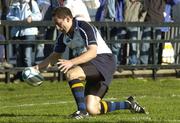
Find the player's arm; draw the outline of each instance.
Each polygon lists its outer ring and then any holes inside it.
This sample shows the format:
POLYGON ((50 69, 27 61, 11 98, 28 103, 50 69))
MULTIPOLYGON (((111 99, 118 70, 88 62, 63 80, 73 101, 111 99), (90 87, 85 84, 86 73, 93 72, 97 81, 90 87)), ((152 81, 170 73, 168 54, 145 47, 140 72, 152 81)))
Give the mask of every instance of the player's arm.
POLYGON ((89 24, 89 23, 82 21, 81 21, 79 25, 83 31, 80 32, 80 33, 82 37, 86 42, 87 46, 85 47, 87 47, 87 51, 82 54, 79 56, 70 60, 73 64, 73 65, 77 65, 88 62, 89 61, 96 57, 97 53, 97 39, 96 30, 94 26, 89 24))
POLYGON ((49 63, 50 64, 52 65, 56 63, 57 61, 61 56, 61 54, 56 52, 51 53, 45 60, 44 60, 39 64, 34 67, 37 69, 41 69, 47 67, 48 67, 49 63))
POLYGON ((96 57, 97 53, 97 45, 95 44, 91 45, 90 44, 87 48, 87 51, 82 54, 81 55, 70 60, 73 64, 73 65, 77 65, 88 62, 89 61, 96 57))
POLYGON ((62 72, 66 73, 70 68, 76 65, 77 65, 88 62, 89 61, 96 57, 97 53, 97 45, 95 44, 91 45, 90 44, 87 48, 87 51, 82 54, 79 56, 69 60, 61 59, 59 59, 57 63, 59 66, 58 68, 62 71, 60 72, 62 72))

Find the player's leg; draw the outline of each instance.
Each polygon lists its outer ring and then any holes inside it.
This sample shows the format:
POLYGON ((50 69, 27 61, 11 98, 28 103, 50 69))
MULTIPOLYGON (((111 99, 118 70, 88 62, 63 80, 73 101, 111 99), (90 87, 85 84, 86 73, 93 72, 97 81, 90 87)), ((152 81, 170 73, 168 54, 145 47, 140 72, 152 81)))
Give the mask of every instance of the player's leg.
POLYGON ((70 117, 77 119, 81 119, 89 115, 88 114, 86 111, 85 97, 84 94, 84 85, 83 83, 86 77, 86 76, 84 72, 80 66, 76 66, 71 69, 66 73, 66 77, 69 83, 69 85, 71 89, 73 95, 76 102, 77 107, 77 111, 73 113, 70 117))
MULTIPOLYGON (((76 119, 80 119, 86 117, 88 115, 87 112, 85 100, 85 92, 84 83, 83 83, 85 79, 88 79, 91 83, 96 82, 104 79, 101 75, 97 69, 92 63, 88 62, 89 63, 81 64, 81 66, 77 66, 72 68, 66 73, 66 77, 68 81, 73 95, 77 105, 77 111, 72 114, 71 117, 76 119)), ((99 87, 98 85, 97 87, 99 87)), ((97 90, 99 90, 98 88, 97 90)))
POLYGON ((107 92, 108 88, 108 84, 106 84, 110 82, 105 81, 105 77, 93 66, 91 66, 91 70, 93 70, 93 72, 86 72, 89 71, 90 67, 87 68, 89 68, 88 70, 84 69, 84 70, 86 73, 86 78, 87 82, 85 88, 86 102, 87 110, 91 115, 102 114, 109 112, 111 112, 117 110, 123 110, 128 109, 132 112, 137 113, 145 113, 144 107, 143 109, 137 102, 136 102, 132 96, 127 99, 128 100, 115 102, 111 101, 108 101, 102 100, 104 96, 107 92), (93 73, 93 77, 92 78, 90 73, 93 73))
POLYGON ((101 103, 101 110, 100 108, 101 114, 105 114, 105 113, 114 111, 119 110, 124 110, 128 109, 129 110, 133 113, 145 113, 145 112, 144 108, 137 103, 131 95, 127 100, 123 101, 116 102, 112 101, 107 101, 101 100, 100 105, 101 103))
POLYGON ((119 110, 124 110, 128 109, 129 110, 133 113, 145 113, 145 112, 144 108, 137 103, 131 95, 127 100, 123 101, 113 102, 115 101, 108 101, 102 100, 107 91, 107 86, 104 84, 100 82, 99 84, 94 84, 94 86, 91 82, 90 84, 88 83, 86 84, 86 88, 90 88, 85 91, 86 96, 87 95, 86 98, 87 111, 92 115, 103 114, 114 111, 119 110), (88 93, 88 96, 87 94, 88 93))
POLYGON ((88 95, 86 98, 87 107, 87 111, 92 115, 103 114, 107 114, 105 113, 111 112, 117 110, 121 110, 130 109, 131 106, 129 102, 124 101, 120 102, 116 102, 108 101, 101 100, 101 98, 97 96, 92 95, 88 95))
MULTIPOLYGON (((81 66, 84 72, 85 72, 86 78, 86 84, 85 88, 86 102, 87 110, 90 114, 94 115, 97 114, 101 114, 113 111, 118 110, 130 109, 131 107, 129 101, 114 102, 110 101, 106 101, 102 100, 102 99, 106 93, 108 89, 108 86, 111 81, 112 77, 112 75, 110 76, 108 76, 101 74, 105 71, 112 71, 111 68, 108 67, 110 65, 108 63, 106 67, 101 67, 101 69, 97 69, 97 67, 93 64, 89 64, 85 66, 81 66)), ((111 74, 111 72, 108 73, 111 74)))
POLYGON ((129 101, 125 101, 115 102, 102 100, 102 99, 106 93, 108 89, 107 85, 106 85, 101 81, 97 82, 87 82, 86 87, 85 94, 86 96, 87 94, 86 99, 87 110, 91 115, 104 114, 108 112, 111 112, 116 110, 120 110, 131 109, 131 105, 129 101))
POLYGON ((116 102, 110 101, 101 100, 100 104, 101 106, 101 114, 103 114, 114 111, 119 110, 131 109, 129 108, 131 107, 129 102, 125 101, 116 102))
MULTIPOLYGON (((94 64, 90 63, 86 64, 81 66, 86 76, 86 82, 85 88, 86 104, 87 110, 90 114, 94 115, 99 114, 101 114, 113 111, 115 110, 130 109, 131 106, 129 102, 127 101, 118 102, 104 101, 102 99, 106 93, 108 89, 108 84, 111 79, 107 78, 107 76, 102 75, 100 71, 102 70, 98 70, 94 64)), ((102 71, 104 71, 103 69, 102 71)))

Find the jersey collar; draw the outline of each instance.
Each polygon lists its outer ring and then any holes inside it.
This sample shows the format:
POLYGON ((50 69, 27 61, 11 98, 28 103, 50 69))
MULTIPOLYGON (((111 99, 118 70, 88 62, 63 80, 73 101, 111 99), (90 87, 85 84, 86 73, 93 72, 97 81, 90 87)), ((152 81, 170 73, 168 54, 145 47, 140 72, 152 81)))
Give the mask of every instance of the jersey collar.
POLYGON ((67 33, 67 36, 71 38, 73 38, 74 32, 76 30, 77 30, 79 26, 78 25, 78 21, 74 18, 73 17, 73 21, 72 25, 71 30, 73 30, 73 32, 69 33, 67 33))

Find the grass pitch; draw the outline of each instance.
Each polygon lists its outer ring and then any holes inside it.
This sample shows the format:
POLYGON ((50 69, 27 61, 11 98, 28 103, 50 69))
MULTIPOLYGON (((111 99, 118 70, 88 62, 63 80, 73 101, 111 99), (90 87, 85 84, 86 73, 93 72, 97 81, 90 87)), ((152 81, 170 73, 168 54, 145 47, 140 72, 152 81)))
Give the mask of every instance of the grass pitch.
POLYGON ((76 107, 68 85, 66 82, 53 82, 53 83, 46 81, 41 86, 37 87, 31 87, 25 83, 13 84, 6 84, 0 81, 0 123, 40 123, 38 122, 47 123, 55 123, 68 122, 70 123, 75 122, 79 123, 83 122, 85 123, 89 122, 94 123, 106 123, 110 122, 129 123, 180 123, 180 80, 176 79, 161 79, 154 81, 150 79, 133 79, 130 78, 126 79, 114 79, 104 100, 108 100, 117 101, 124 100, 130 95, 135 96, 137 101, 146 108, 149 114, 133 114, 126 110, 117 111, 104 115, 94 116, 86 119, 80 120, 76 120, 68 119, 68 115, 75 111, 76 107))

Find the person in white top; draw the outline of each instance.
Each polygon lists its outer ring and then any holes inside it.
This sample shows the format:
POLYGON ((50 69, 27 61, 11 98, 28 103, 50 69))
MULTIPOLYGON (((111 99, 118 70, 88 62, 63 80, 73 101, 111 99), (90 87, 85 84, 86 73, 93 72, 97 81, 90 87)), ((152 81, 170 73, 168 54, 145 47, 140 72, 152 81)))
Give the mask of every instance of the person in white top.
MULTIPOLYGON (((16 21, 25 21, 29 23, 30 23, 33 21, 39 21, 42 19, 42 15, 40 12, 37 2, 34 0, 15 0, 17 1, 13 1, 12 6, 11 4, 9 12, 7 15, 7 20, 16 21)), ((34 50, 35 45, 33 44, 19 44, 17 50, 17 62, 16 60, 17 67, 29 67, 33 65, 34 63, 33 48, 34 50)), ((35 27, 16 26, 15 26, 11 28, 11 37, 14 39, 28 41, 35 41, 38 34, 38 29, 39 28, 35 27)), ((14 82, 14 80, 20 81, 18 80, 19 78, 22 82, 23 81, 21 73, 23 72, 18 72, 15 76, 11 81, 14 82)))
POLYGON ((74 17, 78 20, 81 20, 89 22, 91 21, 91 18, 90 17, 86 6, 82 0, 65 0, 64 2, 64 6, 70 9, 72 13, 73 17, 74 17))

